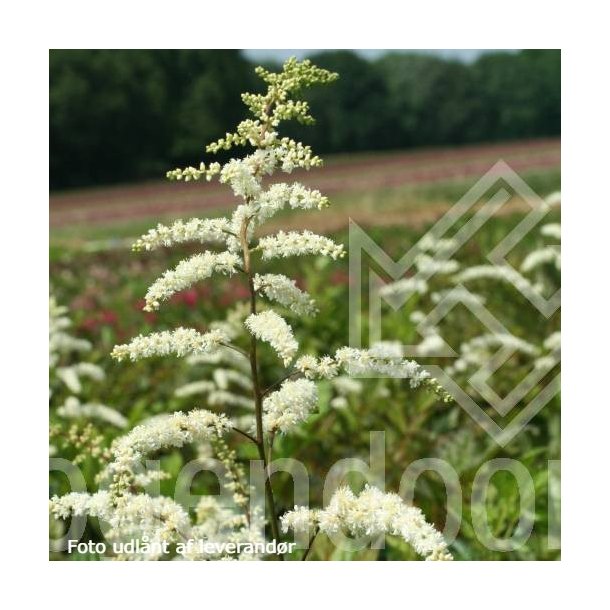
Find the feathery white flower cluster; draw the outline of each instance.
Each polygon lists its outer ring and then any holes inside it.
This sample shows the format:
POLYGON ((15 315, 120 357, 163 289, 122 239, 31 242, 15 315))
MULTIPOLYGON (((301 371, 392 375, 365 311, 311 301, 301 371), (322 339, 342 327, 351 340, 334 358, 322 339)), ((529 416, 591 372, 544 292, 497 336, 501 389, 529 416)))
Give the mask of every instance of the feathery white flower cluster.
POLYGON ((298 315, 315 315, 318 311, 313 300, 307 293, 300 290, 297 286, 295 281, 283 275, 273 274, 266 274, 264 275, 256 274, 253 281, 255 290, 263 293, 267 298, 280 304, 289 309, 294 313, 298 315))
POLYGON ((318 358, 309 355, 300 357, 295 363, 295 368, 303 374, 307 379, 331 379, 337 376, 341 369, 351 376, 379 376, 410 379, 410 388, 417 388, 423 385, 429 388, 445 402, 449 402, 453 399, 428 372, 416 362, 402 357, 402 349, 399 343, 395 342, 376 343, 370 350, 359 349, 348 347, 343 347, 337 350, 334 356, 325 356, 318 358))
MULTIPOLYGON (((164 541, 175 542, 187 535, 191 526, 187 512, 172 499, 164 496, 152 497, 146 494, 125 494, 118 499, 106 491, 100 491, 93 494, 72 492, 61 497, 55 496, 50 500, 50 513, 57 518, 66 519, 72 516, 89 516, 98 518, 108 523, 111 529, 105 535, 111 540, 119 540, 123 538, 132 538, 135 534, 138 539, 146 539, 159 542, 164 541)), ((160 545, 150 545, 150 549, 156 549, 151 554, 125 553, 123 558, 152 560, 161 558, 160 545)))
POLYGON ((413 360, 403 359, 399 353, 394 352, 390 353, 383 346, 376 350, 367 350, 345 347, 338 350, 335 355, 336 361, 351 375, 360 375, 364 376, 372 374, 400 378, 409 378, 412 389, 418 387, 426 380, 430 378, 430 374, 413 360))
POLYGON ((305 533, 309 534, 316 529, 318 524, 319 510, 295 505, 294 509, 283 514, 280 519, 283 532, 293 531, 295 533, 305 533))
POLYGON ((168 299, 174 294, 189 287, 196 282, 209 278, 214 273, 219 273, 227 275, 231 275, 236 272, 241 263, 240 256, 230 252, 215 253, 205 252, 193 256, 180 262, 174 270, 168 270, 150 286, 145 297, 146 304, 144 308, 145 311, 153 311, 159 308, 160 302, 168 299))
POLYGON ((319 358, 309 355, 304 355, 295 362, 295 368, 301 372, 307 379, 331 379, 337 376, 339 372, 339 364, 330 356, 324 356, 319 358))
POLYGON ((322 209, 329 206, 328 198, 322 195, 319 190, 315 190, 309 189, 299 183, 288 184, 282 183, 277 183, 270 186, 268 190, 262 193, 258 199, 257 203, 263 216, 270 217, 288 206, 293 209, 322 209))
POLYGON ((209 242, 216 243, 225 241, 230 227, 228 219, 224 218, 205 219, 193 218, 187 221, 178 220, 169 226, 158 224, 156 228, 151 229, 131 246, 134 251, 150 251, 162 247, 169 247, 173 245, 189 242, 195 242, 204 243, 209 242))
POLYGON ((134 361, 147 357, 174 355, 180 357, 192 354, 199 354, 213 351, 228 340, 227 336, 221 329, 216 329, 203 334, 193 329, 180 327, 172 331, 164 331, 135 337, 129 344, 118 345, 114 347, 111 356, 119 361, 127 357, 134 361))
POLYGON ((252 155, 240 160, 236 159, 231 159, 223 168, 220 174, 220 182, 229 184, 236 196, 246 199, 254 198, 258 196, 262 189, 261 182, 258 174, 266 173, 269 174, 273 171, 275 164, 275 158, 271 152, 258 150, 252 155))
POLYGON ((294 231, 289 232, 279 231, 277 234, 261 238, 258 242, 257 249, 261 251, 263 260, 269 260, 275 258, 286 258, 291 256, 314 255, 328 256, 335 260, 344 256, 345 252, 342 244, 336 244, 329 238, 315 234, 309 231, 298 232, 294 231))
POLYGON ((218 437, 231 430, 233 424, 226 416, 205 410, 194 410, 187 413, 176 412, 166 417, 154 419, 144 424, 137 426, 124 436, 117 439, 112 448, 114 458, 108 469, 115 477, 115 482, 121 487, 132 479, 134 469, 141 463, 144 457, 162 449, 173 447, 179 448, 187 444, 218 437))
POLYGON ((268 310, 257 314, 251 314, 245 321, 245 325, 249 332, 257 338, 270 344, 286 366, 292 361, 298 349, 298 344, 295 339, 291 328, 283 318, 272 310, 268 310))
POLYGON ((377 350, 367 350, 345 347, 338 349, 334 357, 326 356, 318 359, 312 356, 303 356, 296 361, 295 367, 309 379, 322 378, 330 379, 336 376, 341 368, 351 375, 358 375, 377 374, 391 377, 410 378, 412 387, 417 387, 426 379, 430 378, 430 374, 414 361, 401 358, 400 353, 388 352, 377 345, 377 350))
POLYGON ((298 424, 305 421, 318 404, 318 393, 316 384, 312 381, 305 379, 284 381, 279 389, 264 399, 263 404, 263 428, 268 432, 273 432, 277 430, 284 433, 288 432, 298 424))
POLYGON ((316 528, 329 536, 344 530, 353 536, 376 536, 388 534, 400 537, 410 544, 418 554, 429 560, 453 560, 441 533, 428 523, 420 509, 406 505, 400 496, 394 493, 385 493, 374 487, 367 485, 357 497, 348 487, 341 487, 334 494, 326 508, 321 510, 310 510, 299 506, 282 516, 281 521, 283 531, 306 532, 316 528))

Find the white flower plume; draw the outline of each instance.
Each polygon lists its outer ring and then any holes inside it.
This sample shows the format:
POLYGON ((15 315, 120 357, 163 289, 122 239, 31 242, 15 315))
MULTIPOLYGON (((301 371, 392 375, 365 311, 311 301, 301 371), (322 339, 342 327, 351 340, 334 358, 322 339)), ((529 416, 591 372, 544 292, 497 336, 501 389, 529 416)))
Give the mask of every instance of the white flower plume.
POLYGON ((296 285, 295 281, 283 275, 273 274, 268 274, 262 275, 256 274, 253 281, 255 290, 263 293, 267 298, 280 304, 289 309, 294 313, 298 315, 313 315, 318 312, 313 299, 305 292, 300 290, 296 285))
POLYGON ((298 424, 306 420, 309 415, 316 407, 318 403, 318 393, 316 384, 312 381, 304 379, 288 380, 281 384, 280 389, 266 397, 263 402, 263 428, 269 432, 278 430, 284 433, 288 432, 298 424))
POLYGON ((144 308, 147 312, 158 309, 161 301, 165 301, 174 294, 189 287, 196 282, 208 278, 214 273, 219 273, 230 275, 236 272, 241 260, 238 255, 230 252, 215 253, 205 252, 182 261, 177 265, 175 269, 166 271, 161 277, 154 282, 148 290, 145 297, 146 304, 144 308))
POLYGON ((168 226, 161 224, 150 230, 133 244, 132 249, 136 251, 145 250, 150 251, 164 246, 166 247, 187 242, 222 242, 226 241, 229 222, 227 218, 204 219, 194 218, 187 221, 179 220, 168 226))
POLYGON ((406 505, 400 496, 394 493, 385 493, 374 487, 368 485, 357 497, 347 486, 338 489, 325 509, 317 511, 298 507, 282 516, 281 521, 283 530, 306 531, 317 526, 321 532, 331 535, 344 529, 353 536, 376 536, 384 534, 399 536, 412 546, 417 553, 429 560, 452 560, 452 556, 447 549, 447 545, 441 533, 425 520, 423 513, 417 508, 406 505))
POLYGON ((263 261, 275 258, 284 258, 292 256, 309 255, 319 255, 328 256, 334 259, 343 257, 345 254, 344 248, 342 244, 336 244, 329 238, 315 234, 309 231, 298 232, 294 231, 289 232, 279 231, 277 234, 259 239, 257 248, 262 252, 263 261))
POLYGON ((115 346, 112 352, 112 357, 120 361, 128 357, 133 361, 148 357, 174 355, 180 357, 192 354, 200 354, 214 351, 222 344, 228 341, 228 336, 219 328, 201 335, 197 330, 180 327, 172 331, 164 331, 135 337, 130 343, 115 346))
POLYGON ((144 457, 162 449, 173 447, 179 448, 188 444, 221 436, 232 428, 232 424, 226 416, 205 410, 194 410, 187 413, 176 412, 166 417, 151 420, 147 423, 135 427, 129 433, 115 441, 113 448, 114 459, 109 466, 109 472, 119 473, 132 472, 144 457))
POLYGON ((269 310, 256 314, 252 314, 246 318, 245 325, 249 332, 257 338, 270 344, 286 366, 292 361, 298 349, 298 344, 293 335, 292 329, 282 317, 273 311, 269 310))

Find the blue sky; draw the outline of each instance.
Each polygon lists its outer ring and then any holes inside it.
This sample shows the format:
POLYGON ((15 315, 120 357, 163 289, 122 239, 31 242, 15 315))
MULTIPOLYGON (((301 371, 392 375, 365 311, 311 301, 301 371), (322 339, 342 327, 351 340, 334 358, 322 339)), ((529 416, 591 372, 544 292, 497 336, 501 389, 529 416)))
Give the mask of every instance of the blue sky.
MULTIPOLYGON (((370 59, 374 59, 390 51, 397 52, 401 51, 435 55, 448 58, 460 60, 466 62, 471 62, 477 59, 481 55, 489 52, 498 51, 497 49, 387 49, 354 49, 355 52, 362 56, 370 59)), ((299 58, 302 58, 315 52, 320 51, 320 49, 246 49, 242 51, 249 58, 256 61, 273 60, 281 61, 293 55, 299 58)), ((508 49, 508 51, 516 51, 516 49, 508 49)))

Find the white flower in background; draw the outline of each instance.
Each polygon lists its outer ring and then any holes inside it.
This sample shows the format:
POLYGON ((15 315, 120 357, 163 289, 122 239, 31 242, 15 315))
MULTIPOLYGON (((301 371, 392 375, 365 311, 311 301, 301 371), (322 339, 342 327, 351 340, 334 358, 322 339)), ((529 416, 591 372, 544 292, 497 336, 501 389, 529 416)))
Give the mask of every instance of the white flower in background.
POLYGON ((546 369, 551 370, 559 361, 559 353, 561 349, 561 335, 560 331, 555 331, 544 340, 543 345, 543 349, 545 353, 535 360, 534 364, 537 369, 546 369))
POLYGON ((172 331, 164 331, 136 337, 128 344, 114 346, 111 356, 119 361, 129 358, 133 361, 148 357, 174 355, 180 357, 192 354, 196 354, 214 351, 222 344, 229 340, 224 332, 218 329, 202 334, 195 330, 181 327, 172 331))
POLYGON ((283 275, 271 274, 260 275, 256 274, 254 277, 254 287, 258 292, 262 292, 269 300, 274 301, 289 309, 294 313, 298 315, 313 315, 318 312, 313 300, 307 293, 300 290, 297 286, 295 281, 283 275))
POLYGON ((541 227, 540 233, 544 236, 553 238, 559 240, 561 239, 561 227, 560 223, 550 223, 541 227))
POLYGON ((175 390, 175 396, 181 398, 208 393, 214 390, 216 386, 214 382, 207 380, 200 380, 186 384, 180 387, 175 390))
POLYGON ((415 259, 415 264, 419 272, 428 275, 436 275, 450 274, 456 272, 459 268, 459 263, 454 260, 446 260, 434 258, 426 254, 420 254, 415 259))
POLYGON ((495 334, 487 333, 489 334, 480 335, 463 343, 460 347, 460 356, 448 370, 449 375, 453 372, 462 372, 472 367, 479 367, 488 365, 491 358, 498 348, 505 348, 529 356, 534 357, 539 354, 539 348, 524 340, 508 333, 499 333, 495 334))
POLYGON ((86 377, 95 381, 103 381, 105 377, 104 371, 98 366, 91 363, 83 362, 72 365, 63 367, 58 367, 55 372, 58 378, 65 383, 70 390, 75 393, 80 393, 82 389, 81 378, 86 377))
POLYGON ((536 268, 546 264, 553 264, 558 271, 561 266, 561 255, 557 246, 547 246, 546 247, 530 252, 521 264, 520 270, 524 273, 530 272, 536 268))
POLYGON ((428 285, 426 281, 420 278, 414 277, 407 278, 404 278, 384 286, 379 290, 379 294, 384 297, 393 296, 402 296, 411 295, 416 293, 422 295, 428 291, 428 285))
POLYGON ((257 248, 262 252, 263 261, 275 258, 286 258, 291 256, 314 255, 328 256, 334 259, 340 258, 344 256, 345 252, 342 244, 336 244, 329 238, 315 234, 309 231, 298 232, 294 231, 289 232, 279 231, 277 234, 259 239, 257 248))
POLYGON ((343 409, 349 407, 348 397, 351 395, 361 395, 363 388, 363 384, 358 380, 342 375, 331 379, 331 385, 336 394, 330 401, 330 407, 337 409, 343 409))
POLYGON ((251 314, 245 321, 245 325, 249 332, 257 338, 265 342, 269 343, 283 361, 286 367, 292 361, 298 349, 298 344, 293 335, 291 328, 284 319, 272 310, 268 310, 257 314, 251 314))
POLYGON ((103 404, 89 403, 82 404, 78 398, 74 396, 70 396, 66 400, 63 405, 57 408, 57 414, 62 417, 73 419, 95 419, 109 423, 119 428, 126 428, 128 424, 128 420, 120 413, 116 410, 103 404))
POLYGON ((431 252, 436 255, 443 257, 447 256, 451 252, 456 250, 459 246, 459 242, 453 238, 437 238, 429 232, 421 238, 417 244, 418 249, 423 252, 431 252))
POLYGON ((555 207, 560 205, 561 203, 561 192, 557 191, 552 193, 545 198, 544 203, 546 207, 555 207))
POLYGON ((224 390, 217 390, 215 389, 208 394, 208 404, 211 406, 218 406, 241 407, 250 410, 254 409, 254 402, 251 398, 228 391, 224 390))
POLYGON ((174 294, 189 287, 197 282, 208 278, 214 273, 220 273, 226 275, 231 275, 236 272, 241 260, 239 256, 233 253, 225 252, 218 254, 210 252, 204 252, 182 261, 178 264, 174 270, 168 270, 150 286, 145 297, 146 304, 143 310, 150 311, 158 309, 161 301, 165 301, 174 294))
POLYGON ((454 304, 461 303, 465 306, 479 307, 485 303, 486 299, 482 296, 471 291, 461 285, 452 288, 438 291, 431 294, 431 298, 433 303, 437 304, 441 302, 448 304, 454 304))
POLYGON ((534 292, 541 293, 542 287, 536 284, 533 284, 516 270, 509 266, 480 265, 467 268, 453 277, 454 283, 465 283, 471 281, 486 279, 494 279, 506 282, 513 285, 517 289, 525 294, 534 292))
POLYGON ((217 387, 222 390, 227 390, 231 385, 235 385, 251 393, 253 386, 252 381, 250 377, 237 370, 224 368, 216 368, 213 373, 213 378, 217 387))
POLYGON ((312 411, 317 407, 318 399, 317 387, 315 383, 306 379, 288 380, 283 382, 279 390, 274 392, 263 400, 263 426, 266 431, 270 432, 278 430, 284 433, 289 431, 298 424, 306 420, 312 411))
POLYGON ((551 351, 556 350, 561 348, 561 332, 555 331, 544 340, 543 345, 545 349, 551 351))
POLYGON ((345 531, 353 536, 368 536, 372 537, 389 534, 400 537, 410 544, 418 554, 429 560, 453 560, 441 533, 425 520, 423 513, 417 508, 406 505, 399 495, 392 493, 385 493, 374 487, 366 485, 364 490, 357 496, 347 487, 339 488, 332 497, 327 507, 316 512, 299 506, 282 516, 282 526, 284 531, 291 529, 296 532, 310 531, 317 527, 322 532, 331 536, 340 531, 345 531))

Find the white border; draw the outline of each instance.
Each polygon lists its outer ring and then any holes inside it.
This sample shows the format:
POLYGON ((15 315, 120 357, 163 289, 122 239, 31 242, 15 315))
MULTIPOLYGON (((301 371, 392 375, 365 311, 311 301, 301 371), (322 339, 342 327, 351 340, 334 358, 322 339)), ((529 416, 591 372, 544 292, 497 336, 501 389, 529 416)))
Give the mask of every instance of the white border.
POLYGON ((3 392, 4 524, 3 556, 11 565, 3 580, 21 599, 37 597, 52 607, 126 607, 129 602, 167 608, 180 604, 260 607, 300 608, 333 602, 372 607, 386 601, 399 604, 479 608, 547 607, 560 602, 584 601, 603 587, 602 569, 606 567, 608 486, 605 470, 609 407, 605 383, 609 376, 605 348, 608 330, 607 271, 610 230, 608 220, 607 66, 600 61, 607 53, 605 21, 591 4, 566 11, 556 2, 514 1, 507 5, 479 2, 400 3, 379 1, 361 6, 312 0, 301 4, 229 2, 223 10, 201 2, 110 2, 94 5, 81 2, 13 3, 3 9, 3 193, 3 348, 9 392, 3 392), (46 452, 46 372, 48 184, 48 49, 81 47, 224 48, 244 48, 473 48, 563 48, 563 183, 563 384, 563 561, 555 563, 456 563, 445 565, 392 563, 278 564, 135 564, 47 563, 46 534, 46 452))

